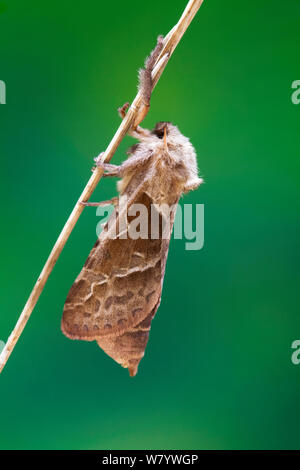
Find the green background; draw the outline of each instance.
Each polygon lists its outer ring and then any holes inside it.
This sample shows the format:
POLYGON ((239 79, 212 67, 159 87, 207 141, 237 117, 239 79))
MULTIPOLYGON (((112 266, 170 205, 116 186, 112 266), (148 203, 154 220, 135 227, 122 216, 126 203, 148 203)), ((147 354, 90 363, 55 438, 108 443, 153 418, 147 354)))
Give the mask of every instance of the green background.
MULTIPOLYGON (((199 166, 207 184, 184 198, 185 203, 205 203, 205 247, 199 251, 185 251, 184 241, 172 240, 161 306, 154 321, 146 353, 134 380, 93 343, 70 341, 60 332, 60 320, 66 295, 94 243, 97 220, 94 208, 85 210, 69 240, 27 326, 0 378, 0 448, 5 449, 300 449, 300 365, 291 364, 292 342, 300 337, 299 292, 300 173, 299 154, 300 105, 291 104, 291 83, 299 78, 300 1, 256 0, 206 0, 168 65, 153 95, 151 111, 143 125, 151 128, 159 119, 175 122, 197 149, 199 166)), ((186 0, 119 1, 115 2, 56 0, 50 2, 11 0, 0 3, 0 78, 7 84, 7 105, 0 105, 1 205, 1 297, 0 340, 7 338, 64 223, 90 175, 92 158, 105 148, 119 124, 116 108, 136 95, 137 72, 159 33, 166 34, 180 17, 186 0)), ((115 181, 104 180, 97 189, 92 200, 102 200, 115 195, 115 181)), ((132 139, 127 136, 112 162, 121 162, 132 139)))

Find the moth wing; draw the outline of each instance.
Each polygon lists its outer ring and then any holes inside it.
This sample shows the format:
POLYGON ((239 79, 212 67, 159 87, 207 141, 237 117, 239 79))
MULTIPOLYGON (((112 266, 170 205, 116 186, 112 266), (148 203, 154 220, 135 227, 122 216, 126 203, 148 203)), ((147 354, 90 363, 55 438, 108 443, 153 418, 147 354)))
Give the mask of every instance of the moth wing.
MULTIPOLYGON (((112 225, 112 229, 101 233, 84 266, 70 290, 65 303, 62 321, 62 332, 71 339, 79 339, 91 341, 105 336, 120 335, 139 324, 148 317, 160 300, 167 251, 165 246, 169 244, 169 239, 163 240, 159 229, 159 239, 151 239, 151 199, 144 191, 134 198, 135 203, 143 204, 147 208, 148 220, 148 238, 134 240, 130 238, 124 239, 120 238, 120 230, 115 238, 111 238, 111 231, 116 228, 112 225)), ((120 214, 115 214, 115 223, 119 231, 120 214)), ((162 217, 159 213, 160 225, 162 217)))
MULTIPOLYGON (((139 323, 138 323, 132 328, 120 335, 112 336, 104 336, 97 339, 98 344, 107 354, 124 367, 128 368, 130 376, 135 376, 137 372, 139 363, 144 355, 148 340, 152 321, 160 304, 161 297, 160 296, 156 304, 149 314, 139 323)), ((166 228, 169 230, 169 234, 165 234, 166 238, 161 240, 161 285, 160 289, 162 289, 165 269, 169 246, 169 243, 173 225, 178 201, 176 201, 176 204, 172 206, 172 210, 170 214, 170 225, 166 228)))
POLYGON ((107 354, 123 367, 128 368, 130 376, 135 376, 137 372, 139 363, 144 355, 148 340, 152 321, 160 304, 160 298, 157 304, 146 318, 141 322, 129 330, 120 335, 99 337, 97 340, 98 345, 102 348, 105 353, 107 354))

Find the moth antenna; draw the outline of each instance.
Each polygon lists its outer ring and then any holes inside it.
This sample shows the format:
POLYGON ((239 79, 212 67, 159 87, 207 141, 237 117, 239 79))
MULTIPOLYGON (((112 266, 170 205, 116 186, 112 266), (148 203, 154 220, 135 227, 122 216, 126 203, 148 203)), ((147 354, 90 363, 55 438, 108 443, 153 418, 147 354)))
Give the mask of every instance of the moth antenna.
POLYGON ((161 34, 157 39, 157 44, 155 48, 151 53, 149 57, 146 58, 145 63, 145 68, 139 70, 139 90, 141 91, 144 103, 147 106, 149 106, 151 96, 153 87, 152 76, 152 72, 156 62, 163 48, 164 37, 161 34))

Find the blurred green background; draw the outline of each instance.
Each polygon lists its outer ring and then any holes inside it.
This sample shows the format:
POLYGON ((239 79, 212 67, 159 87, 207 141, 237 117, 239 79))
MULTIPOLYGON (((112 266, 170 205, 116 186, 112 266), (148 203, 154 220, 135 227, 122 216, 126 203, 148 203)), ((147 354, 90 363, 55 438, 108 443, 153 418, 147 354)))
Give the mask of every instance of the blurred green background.
MULTIPOLYGON (((243 2, 236 0, 206 0, 168 65, 153 95, 151 111, 143 124, 151 128, 158 120, 171 120, 194 144, 206 184, 184 198, 184 202, 205 204, 205 247, 199 251, 185 251, 185 241, 172 240, 161 306, 152 325, 150 340, 137 376, 133 379, 93 343, 70 341, 60 332, 60 320, 66 295, 94 243, 97 220, 95 208, 85 210, 69 240, 27 326, 0 378, 0 448, 7 449, 300 449, 300 365, 291 364, 292 342, 300 337, 299 292, 300 173, 299 154, 300 105, 291 104, 291 83, 299 78, 300 2, 273 0, 243 2)), ((0 2, 0 78, 7 84, 7 105, 0 105, 1 205, 1 298, 0 339, 6 340, 65 221, 89 177, 93 158, 104 149, 120 123, 116 108, 136 95, 137 71, 155 43, 157 34, 166 34, 176 22, 184 9, 186 0, 118 1, 113 2, 57 0, 50 2, 9 0, 0 2)), ((105 200, 115 194, 115 181, 102 180, 92 200, 105 200)), ((121 162, 132 139, 126 137, 112 163, 121 162)))

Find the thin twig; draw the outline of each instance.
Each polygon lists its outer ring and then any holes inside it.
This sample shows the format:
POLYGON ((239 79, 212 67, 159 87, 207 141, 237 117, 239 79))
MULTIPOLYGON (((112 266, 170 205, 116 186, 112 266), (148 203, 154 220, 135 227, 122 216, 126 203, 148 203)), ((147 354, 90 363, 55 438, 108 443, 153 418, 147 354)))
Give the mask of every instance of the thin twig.
MULTIPOLYGON (((17 323, 0 355, 0 374, 9 358, 44 288, 49 276, 55 265, 66 243, 84 208, 81 202, 87 202, 91 196, 103 175, 103 169, 98 167, 93 173, 77 202, 55 244, 19 318, 17 323)), ((204 0, 190 0, 187 5, 179 21, 168 34, 164 40, 164 46, 154 68, 152 75, 153 85, 155 86, 159 79, 165 67, 176 47, 204 0)), ((135 125, 142 107, 142 97, 139 91, 126 115, 103 155, 103 160, 108 163, 116 151, 122 140, 131 127, 135 125)))

